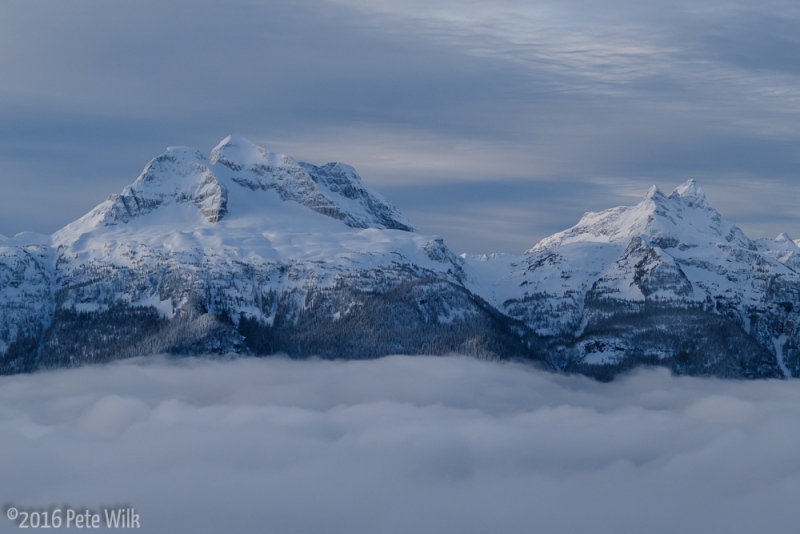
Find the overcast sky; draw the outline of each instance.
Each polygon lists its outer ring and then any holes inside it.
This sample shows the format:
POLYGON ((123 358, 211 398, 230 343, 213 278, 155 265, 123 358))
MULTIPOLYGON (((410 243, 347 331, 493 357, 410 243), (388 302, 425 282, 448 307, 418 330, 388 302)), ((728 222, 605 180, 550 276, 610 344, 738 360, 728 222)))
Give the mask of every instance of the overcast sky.
POLYGON ((478 0, 145 0, 110 2, 103 0, 3 0, 0 13, 0 234, 9 236, 24 230, 52 233, 134 180, 146 163, 170 145, 191 145, 207 152, 228 133, 238 132, 267 148, 318 164, 337 159, 354 165, 367 183, 396 203, 422 232, 441 235, 456 252, 523 251, 545 236, 574 224, 583 213, 636 202, 654 182, 667 192, 691 176, 700 180, 714 206, 752 237, 773 237, 783 230, 800 239, 800 4, 794 1, 478 0))
POLYGON ((133 506, 140 515, 141 533, 297 533, 368 534, 525 532, 615 534, 795 534, 798 527, 797 497, 800 493, 800 389, 798 381, 734 381, 672 377, 665 369, 641 371, 606 384, 585 377, 557 375, 517 364, 419 356, 386 358, 370 361, 294 361, 276 358, 229 361, 137 359, 101 366, 0 378, 0 506, 0 532, 17 532, 6 516, 7 507, 47 510, 54 506, 98 511, 104 506, 133 506))

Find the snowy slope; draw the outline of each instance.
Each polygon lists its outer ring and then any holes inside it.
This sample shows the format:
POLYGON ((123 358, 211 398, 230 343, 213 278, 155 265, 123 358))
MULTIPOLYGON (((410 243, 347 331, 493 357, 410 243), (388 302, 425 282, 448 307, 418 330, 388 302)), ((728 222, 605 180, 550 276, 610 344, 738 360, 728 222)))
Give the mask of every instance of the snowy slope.
POLYGON ((416 234, 408 221, 378 194, 366 188, 351 167, 339 163, 318 167, 298 163, 286 156, 269 153, 240 137, 228 137, 213 150, 208 160, 196 149, 175 146, 149 163, 136 181, 82 218, 54 234, 53 241, 60 254, 62 286, 68 291, 64 306, 106 308, 121 297, 132 303, 156 303, 159 310, 171 317, 182 304, 180 300, 169 300, 145 279, 140 287, 133 283, 121 294, 116 288, 96 289, 96 270, 108 266, 127 270, 129 279, 158 272, 159 279, 180 270, 183 277, 201 274, 213 280, 214 291, 224 294, 223 301, 247 301, 228 312, 248 311, 263 321, 269 319, 258 309, 259 291, 299 289, 298 298, 305 298, 305 289, 330 287, 350 271, 374 271, 405 263, 418 272, 428 271, 457 282, 461 261, 450 253, 439 238, 416 234), (244 267, 258 267, 260 280, 237 276, 244 267), (301 271, 302 275, 284 276, 286 269, 301 271))
MULTIPOLYGON (((574 344, 590 338, 586 333, 611 328, 608 321, 636 315, 641 322, 656 309, 689 310, 693 313, 713 313, 731 320, 749 336, 766 346, 781 335, 791 310, 797 310, 800 279, 796 267, 795 245, 785 236, 774 242, 752 242, 734 225, 723 218, 708 202, 697 182, 690 180, 666 196, 654 185, 638 205, 585 214, 576 226, 544 239, 520 257, 502 257, 481 261, 468 258, 469 287, 509 316, 523 321, 540 335, 557 337, 578 348, 578 354, 568 356, 592 363, 619 363, 630 346, 620 339, 633 333, 613 333, 610 354, 598 356, 596 339, 579 346, 574 344)), ((675 355, 662 348, 647 354, 657 358, 675 355)), ((600 347, 610 344, 607 338, 600 347)))
POLYGON ((776 259, 783 264, 795 271, 800 273, 800 246, 794 241, 784 232, 774 239, 761 239, 755 240, 755 244, 758 250, 776 259))
POLYGON ((364 186, 360 177, 351 166, 340 163, 329 163, 320 167, 308 163, 298 162, 287 156, 270 153, 239 136, 229 136, 212 150, 209 160, 216 174, 226 180, 228 184, 235 183, 254 191, 264 190, 277 192, 281 199, 294 201, 324 215, 343 221, 346 225, 356 228, 381 228, 414 231, 413 226, 400 212, 380 195, 364 186))
MULTIPOLYGON (((482 262, 470 261, 470 269, 474 273, 472 289, 500 307, 508 307, 522 295, 542 295, 560 300, 569 299, 574 295, 581 303, 589 292, 594 297, 634 302, 674 300, 699 302, 719 298, 736 300, 747 307, 762 301, 765 280, 774 275, 797 281, 797 273, 772 255, 762 253, 766 245, 758 247, 707 203, 705 195, 695 181, 691 180, 666 196, 654 185, 637 206, 613 208, 599 213, 587 213, 576 226, 542 240, 521 257, 505 257, 482 262)), ((788 244, 783 243, 788 255, 793 253, 788 244)), ((548 326, 544 326, 541 333, 548 333, 548 326)))

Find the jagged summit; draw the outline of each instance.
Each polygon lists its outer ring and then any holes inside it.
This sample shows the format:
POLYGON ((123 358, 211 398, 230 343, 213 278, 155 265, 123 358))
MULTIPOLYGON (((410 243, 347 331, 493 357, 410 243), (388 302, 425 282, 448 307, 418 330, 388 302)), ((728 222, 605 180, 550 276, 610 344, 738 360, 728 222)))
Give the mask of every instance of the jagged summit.
POLYGON ((758 250, 767 255, 798 272, 800 272, 800 247, 797 242, 793 241, 785 231, 773 239, 763 238, 754 240, 754 242, 758 250))
POLYGON ((800 246, 785 232, 783 232, 774 239, 762 238, 755 240, 755 242, 759 250, 769 251, 790 252, 800 252, 800 246))
POLYGON ((205 156, 201 151, 194 147, 184 146, 170 146, 166 148, 164 155, 169 156, 174 159, 188 159, 190 160, 195 159, 207 163, 207 160, 205 156))
POLYGON ((706 206, 706 194, 695 179, 690 179, 678 187, 670 194, 670 198, 675 200, 679 199, 689 206, 697 205, 702 206, 706 206))
POLYGON ((645 195, 644 200, 652 200, 659 199, 664 197, 663 193, 657 185, 652 185, 648 190, 645 195))
POLYGON ((341 221, 348 226, 356 228, 366 228, 371 227, 414 231, 413 225, 393 206, 382 196, 366 187, 357 173, 351 166, 336 162, 320 166, 298 161, 288 156, 269 152, 238 134, 226 137, 212 152, 209 159, 218 174, 226 176, 238 185, 256 191, 275 191, 283 201, 294 201, 316 212, 341 221))
POLYGON ((655 184, 650 188, 641 202, 635 206, 613 208, 600 212, 590 212, 584 215, 576 226, 542 240, 526 253, 533 253, 543 249, 557 247, 576 242, 626 243, 635 237, 663 248, 670 248, 681 243, 708 242, 733 243, 746 248, 751 248, 751 242, 738 227, 724 219, 715 209, 708 205, 704 192, 695 180, 690 180, 676 188, 667 198, 655 184))
POLYGON ((179 227, 186 224, 216 223, 223 219, 228 211, 228 188, 215 174, 206 158, 199 150, 189 147, 170 147, 161 155, 151 160, 133 183, 127 186, 118 194, 114 194, 83 217, 63 228, 54 234, 55 243, 66 244, 74 242, 82 235, 109 227, 128 224, 134 221, 156 222, 169 227, 179 227), (160 214, 161 218, 150 220, 145 216, 160 214), (165 208, 171 210, 170 214, 164 213, 165 208), (188 210, 179 209, 183 207, 192 207, 188 210))
POLYGON ((171 147, 148 163, 139 177, 119 194, 112 196, 84 217, 57 233, 60 241, 72 241, 82 234, 100 228, 139 221, 143 224, 158 224, 189 231, 193 228, 230 219, 240 221, 236 226, 251 225, 256 234, 279 225, 286 229, 334 228, 337 224, 353 228, 372 228, 414 231, 413 225, 393 206, 380 195, 367 187, 352 167, 341 163, 330 163, 320 167, 267 151, 237 133, 222 140, 211 152, 208 158, 196 148, 179 146, 171 147), (337 220, 333 227, 323 221, 337 220), (298 204, 311 211, 298 210, 298 204))

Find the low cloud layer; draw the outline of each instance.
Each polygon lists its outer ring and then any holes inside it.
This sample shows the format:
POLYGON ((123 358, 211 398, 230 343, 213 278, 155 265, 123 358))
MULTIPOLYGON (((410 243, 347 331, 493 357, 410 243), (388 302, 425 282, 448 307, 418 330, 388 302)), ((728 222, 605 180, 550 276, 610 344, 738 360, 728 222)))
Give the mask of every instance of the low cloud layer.
MULTIPOLYGON (((793 381, 739 382, 673 377, 663 370, 640 371, 609 384, 550 374, 519 364, 485 362, 459 357, 397 357, 361 362, 292 361, 278 358, 217 361, 150 359, 0 379, 1 503, 21 508, 133 506, 141 516, 142 532, 406 533, 411 532, 683 533, 796 532, 796 498, 800 493, 800 383, 793 381)), ((2 516, 2 531, 10 531, 13 525, 2 516)))

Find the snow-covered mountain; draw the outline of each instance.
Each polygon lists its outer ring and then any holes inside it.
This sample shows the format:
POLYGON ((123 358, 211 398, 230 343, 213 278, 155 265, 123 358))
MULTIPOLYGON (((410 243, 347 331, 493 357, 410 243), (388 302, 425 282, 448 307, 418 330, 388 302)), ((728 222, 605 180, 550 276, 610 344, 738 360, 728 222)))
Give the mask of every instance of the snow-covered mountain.
POLYGON ((317 166, 268 152, 238 135, 224 139, 207 157, 193 148, 173 147, 149 163, 134 183, 51 236, 26 234, 0 239, 0 371, 7 373, 74 365, 155 352, 194 354, 210 351, 353 358, 374 357, 390 353, 439 354, 455 351, 479 356, 541 360, 554 369, 582 372, 603 378, 640 363, 664 365, 682 373, 745 377, 800 375, 797 328, 800 293, 799 247, 783 233, 777 240, 750 240, 709 205, 697 182, 689 181, 667 196, 654 186, 638 205, 586 214, 576 226, 541 241, 524 255, 455 256, 438 237, 421 235, 395 207, 365 185, 352 167, 339 163, 317 166))
POLYGON ((489 258, 467 258, 471 275, 469 287, 510 317, 518 319, 550 342, 550 361, 556 368, 600 374, 642 363, 667 365, 679 372, 733 376, 797 375, 799 371, 797 326, 800 285, 796 245, 784 235, 775 240, 752 241, 711 207, 698 183, 691 179, 666 196, 654 185, 638 205, 585 214, 576 226, 547 238, 521 256, 500 256, 489 258))
POLYGON ((266 151, 238 135, 224 139, 207 158, 195 149, 174 146, 148 164, 134 183, 51 236, 22 235, 0 241, 0 302, 2 372, 12 372, 73 365, 153 352, 202 353, 209 351, 263 353, 285 352, 291 355, 362 358, 398 352, 433 353, 456 351, 479 355, 522 354, 524 342, 508 330, 510 321, 464 288, 462 260, 451 253, 439 237, 420 235, 395 207, 364 185, 353 168, 336 162, 319 167, 266 151))

